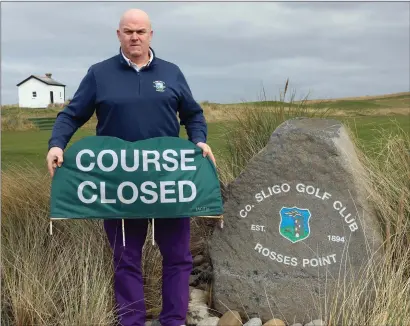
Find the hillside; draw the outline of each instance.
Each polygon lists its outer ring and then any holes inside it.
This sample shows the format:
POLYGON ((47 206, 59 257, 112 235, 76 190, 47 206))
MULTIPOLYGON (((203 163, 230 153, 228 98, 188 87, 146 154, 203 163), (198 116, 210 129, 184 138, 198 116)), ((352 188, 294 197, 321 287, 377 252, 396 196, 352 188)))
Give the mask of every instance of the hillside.
MULTIPOLYGON (((330 110, 332 116, 369 116, 410 115, 410 92, 400 92, 402 93, 389 94, 374 96, 369 96, 314 100, 282 102, 278 101, 266 101, 223 104, 204 102, 200 103, 204 111, 208 122, 227 121, 232 120, 237 109, 254 109, 261 108, 265 110, 283 111, 284 109, 295 110, 322 111, 330 110)), ((24 129, 30 129, 30 125, 34 125, 42 129, 48 129, 52 126, 57 113, 61 110, 61 106, 44 109, 20 108, 16 105, 8 105, 1 108, 3 130, 10 130, 21 129, 13 125, 24 125, 24 129)), ((95 115, 87 124, 87 126, 95 126, 95 115)))

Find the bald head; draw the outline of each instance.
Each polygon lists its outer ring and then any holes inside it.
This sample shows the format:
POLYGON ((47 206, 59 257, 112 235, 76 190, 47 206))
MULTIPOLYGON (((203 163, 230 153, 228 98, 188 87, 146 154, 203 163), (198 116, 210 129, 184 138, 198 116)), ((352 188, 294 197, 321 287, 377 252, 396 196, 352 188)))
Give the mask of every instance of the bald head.
POLYGON ((149 60, 149 49, 153 33, 149 17, 147 13, 138 9, 130 9, 123 13, 120 20, 117 35, 120 42, 123 53, 131 60, 135 63, 141 64, 149 60))
POLYGON ((123 14, 120 19, 119 25, 119 29, 120 29, 125 25, 129 24, 130 23, 137 23, 144 24, 149 27, 150 31, 152 27, 151 24, 150 19, 147 13, 142 10, 138 9, 130 9, 123 13, 123 14))

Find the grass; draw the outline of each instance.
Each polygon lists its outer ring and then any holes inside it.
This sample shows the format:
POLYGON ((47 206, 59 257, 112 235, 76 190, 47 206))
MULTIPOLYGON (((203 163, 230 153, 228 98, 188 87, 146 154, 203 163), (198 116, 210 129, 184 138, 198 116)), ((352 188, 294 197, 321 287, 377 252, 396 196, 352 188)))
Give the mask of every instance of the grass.
MULTIPOLYGON (((360 272, 356 272, 338 280, 333 290, 328 289, 324 300, 317 299, 317 305, 324 308, 320 317, 328 326, 351 325, 410 325, 410 152, 410 128, 408 116, 398 121, 384 119, 380 121, 381 117, 362 118, 351 120, 346 123, 366 173, 364 183, 367 188, 368 198, 375 209, 380 222, 381 232, 384 237, 384 254, 376 259, 370 258, 368 264, 363 265, 360 272)), ((232 137, 227 137, 231 155, 220 169, 225 184, 229 183, 243 170, 250 158, 264 147, 271 133, 270 125, 276 126, 281 120, 280 115, 268 116, 249 111, 237 117, 238 123, 232 127, 232 137), (240 141, 236 141, 236 137, 240 137, 240 141)), ((340 268, 349 270, 348 263, 340 268)))
MULTIPOLYGON (((22 165, 24 166, 29 165, 40 168, 43 166, 46 167, 45 162, 45 158, 47 154, 48 146, 48 140, 51 134, 51 131, 6 131, 2 133, 2 169, 7 168, 11 166, 22 165)), ((90 130, 81 130, 73 136, 72 142, 77 140, 92 133, 90 130)))
POLYGON ((57 114, 61 109, 62 108, 52 108, 48 109, 38 108, 40 109, 32 108, 21 108, 17 106, 12 106, 8 107, 2 107, 1 112, 2 117, 7 116, 12 116, 19 115, 25 117, 55 117, 57 114))
MULTIPOLYGON (((78 325, 113 325, 115 317, 113 312, 114 306, 113 300, 111 251, 101 221, 97 220, 73 220, 54 223, 52 236, 48 235, 49 219, 49 193, 50 179, 47 173, 35 168, 13 167, 2 173, 2 218, 1 222, 2 242, 1 253, 2 263, 2 325, 51 325, 55 326, 78 325)), ((161 304, 161 285, 162 259, 157 246, 152 246, 151 230, 149 229, 143 252, 142 264, 148 316, 158 316, 161 304)), ((191 220, 192 229, 191 250, 195 256, 203 247, 203 242, 207 235, 206 221, 196 218, 191 220)))
POLYGON ((365 182, 369 196, 368 199, 375 209, 382 226, 382 232, 385 242, 384 253, 378 261, 364 266, 354 282, 347 285, 343 281, 337 289, 337 294, 329 300, 328 309, 328 318, 329 326, 336 325, 410 325, 410 319, 410 158, 410 135, 408 129, 403 129, 397 124, 389 129, 379 128, 378 136, 373 139, 377 149, 373 152, 369 152, 369 147, 366 148, 367 154, 363 151, 364 143, 354 138, 360 159, 367 173, 365 182))
POLYGON ((382 105, 374 102, 375 101, 335 101, 337 102, 332 102, 326 103, 326 102, 319 104, 319 107, 326 107, 342 109, 348 110, 353 109, 355 110, 360 109, 367 109, 378 108, 382 107, 382 105))
POLYGON ((410 134, 410 120, 409 116, 403 116, 399 115, 397 116, 376 116, 356 117, 346 118, 342 119, 346 126, 350 128, 355 136, 365 146, 364 150, 369 154, 375 153, 379 149, 381 148, 380 137, 380 132, 384 130, 387 134, 390 132, 396 133, 401 132, 400 129, 406 134, 410 134))
MULTIPOLYGON (((233 123, 226 128, 226 154, 221 175, 232 179, 236 178, 245 167, 248 161, 262 149, 267 143, 271 135, 278 126, 285 121, 292 118, 303 117, 324 117, 328 115, 328 111, 316 108, 312 111, 312 106, 308 105, 305 100, 298 102, 294 101, 295 94, 290 95, 290 100, 285 102, 288 83, 286 83, 284 92, 281 96, 279 102, 274 102, 262 101, 260 105, 256 107, 249 105, 239 108, 233 115, 233 123)), ((227 183, 225 179, 221 181, 227 183)))
MULTIPOLYGON (((28 164, 40 168, 45 167, 45 161, 48 145, 48 140, 51 134, 50 130, 32 131, 2 131, 1 149, 2 170, 6 169, 11 166, 28 164)), ((366 116, 364 117, 334 117, 345 122, 355 133, 358 138, 370 146, 375 146, 372 141, 377 138, 380 128, 388 130, 394 130, 397 122, 402 129, 410 131, 410 119, 405 116, 366 116)), ((226 140, 228 132, 235 122, 223 122, 217 122, 209 123, 209 143, 218 158, 223 158, 230 154, 226 140)), ((89 136, 94 134, 93 129, 81 128, 73 137, 70 143, 76 141, 85 136, 89 136)), ((182 127, 180 136, 186 138, 186 132, 182 127)))
MULTIPOLYGON (((2 243, 1 250, 2 322, 6 325, 84 325, 89 324, 112 325, 115 318, 112 283, 111 254, 101 223, 95 220, 77 221, 60 221, 53 225, 53 237, 48 234, 48 222, 50 179, 46 171, 45 160, 50 130, 30 131, 2 131, 2 214, 1 227, 2 243)), ((374 204, 383 227, 383 235, 386 242, 386 252, 378 266, 364 266, 358 282, 352 285, 342 282, 337 295, 326 300, 326 313, 322 318, 330 325, 410 325, 410 155, 410 122, 408 116, 335 116, 346 123, 360 153, 360 158, 368 173, 368 186, 369 200, 374 204), (369 288, 374 291, 372 297, 366 294, 369 288)), ((242 111, 232 119, 232 111, 221 113, 222 109, 215 104, 208 104, 218 118, 209 124, 209 142, 215 153, 221 178, 227 184, 241 171, 253 154, 263 147, 268 135, 280 122, 293 116, 311 114, 309 105, 297 103, 286 105, 279 103, 266 102, 258 106, 242 105, 242 111)), ((151 247, 150 229, 143 252, 143 262, 144 282, 149 316, 158 316, 161 304, 161 257, 157 247, 151 247)), ((205 219, 196 218, 192 220, 192 233, 191 248, 194 255, 203 249, 209 230, 205 219)), ((75 134, 72 141, 94 133, 88 125, 75 134)), ((186 138, 185 129, 181 129, 181 136, 186 138)), ((384 100, 398 100, 387 96, 384 100)))
MULTIPOLYGON (((48 141, 51 134, 51 130, 41 130, 39 131, 3 131, 1 139, 2 155, 1 154, 2 166, 2 170, 18 165, 31 166, 45 169, 45 159, 48 148, 48 141)), ((220 136, 224 134, 225 123, 211 123, 209 126, 209 144, 214 148, 217 155, 223 155, 224 150, 224 139, 220 136)), ((85 136, 91 136, 96 133, 91 129, 83 128, 75 133, 68 146, 85 136)), ((181 128, 181 137, 187 138, 185 129, 181 128)))
POLYGON ((393 97, 387 97, 372 99, 341 100, 325 101, 318 103, 318 107, 327 107, 331 108, 348 110, 373 109, 379 109, 383 108, 386 109, 398 107, 409 107, 410 103, 410 94, 408 95, 404 95, 393 97))
POLYGON ((295 101, 295 93, 288 99, 283 99, 281 95, 280 101, 272 101, 264 100, 256 102, 247 102, 227 104, 221 104, 204 102, 203 107, 210 121, 231 120, 233 114, 239 109, 243 109, 244 107, 261 109, 261 107, 274 110, 280 106, 294 109, 300 107, 301 105, 305 107, 307 112, 316 114, 321 110, 331 110, 333 116, 343 117, 385 115, 403 115, 408 116, 410 113, 410 92, 405 93, 391 94, 384 96, 378 96, 325 100, 308 100, 305 98, 295 101))

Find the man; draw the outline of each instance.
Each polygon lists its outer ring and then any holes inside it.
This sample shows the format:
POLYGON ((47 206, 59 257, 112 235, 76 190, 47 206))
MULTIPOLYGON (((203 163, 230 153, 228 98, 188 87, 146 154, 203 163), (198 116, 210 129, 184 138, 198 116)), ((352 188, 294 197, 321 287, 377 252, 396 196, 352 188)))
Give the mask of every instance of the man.
MULTIPOLYGON (((71 102, 58 114, 49 143, 47 162, 49 171, 52 177, 56 167, 63 163, 63 151, 76 130, 86 123, 95 111, 98 121, 96 129, 98 135, 117 137, 127 141, 135 141, 162 136, 179 137, 180 125, 185 125, 189 139, 203 150, 203 156, 208 155, 215 164, 215 159, 210 148, 206 143, 207 135, 207 125, 201 108, 193 98, 183 74, 175 64, 157 58, 150 45, 153 33, 148 15, 141 10, 133 9, 125 12, 121 18, 117 35, 120 42, 119 54, 99 63, 92 65, 81 82, 71 102), (179 113, 180 123, 176 120, 179 113)), ((121 239, 121 220, 104 220, 104 228, 113 251, 115 298, 119 308, 118 315, 122 326, 143 326, 145 322, 145 308, 141 270, 142 249, 147 233, 148 219, 124 219, 127 236, 127 244, 124 248, 121 239)), ((190 218, 185 218, 156 219, 155 226, 155 238, 163 258, 163 307, 159 320, 162 326, 180 326, 185 324, 189 297, 189 277, 192 270, 192 257, 190 251, 190 218)))

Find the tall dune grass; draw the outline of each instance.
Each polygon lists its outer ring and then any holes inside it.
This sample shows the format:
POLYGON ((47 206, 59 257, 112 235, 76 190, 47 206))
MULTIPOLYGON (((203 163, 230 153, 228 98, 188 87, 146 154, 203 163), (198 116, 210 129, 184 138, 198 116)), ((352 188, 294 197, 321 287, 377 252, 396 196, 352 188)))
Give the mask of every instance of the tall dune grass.
MULTIPOLYGON (((2 324, 19 326, 38 325, 46 326, 89 325, 114 325, 116 318, 113 291, 113 269, 111 257, 112 252, 105 234, 101 220, 61 220, 53 222, 53 234, 49 235, 49 207, 50 177, 32 166, 19 166, 2 172, 1 245, 2 324)), ((153 246, 150 226, 143 250, 142 265, 148 318, 157 317, 161 309, 161 287, 162 259, 157 245, 153 246)), ((204 239, 209 233, 208 221, 198 218, 191 219, 192 227, 191 252, 195 255, 204 250, 204 239)))
POLYGON ((409 223, 406 223, 403 229, 396 233, 390 238, 386 240, 391 244, 386 249, 381 257, 377 262, 370 260, 355 277, 353 282, 348 282, 348 280, 344 280, 336 287, 336 291, 325 301, 326 313, 322 318, 327 321, 327 326, 363 325, 367 326, 380 325, 389 325, 393 326, 410 325, 410 283, 409 272, 410 248, 405 245, 407 242, 409 223))
POLYGON ((397 124, 395 129, 378 129, 378 136, 365 147, 364 144, 356 143, 362 152, 361 159, 368 173, 371 187, 369 190, 371 200, 374 204, 384 227, 384 236, 388 241, 388 246, 394 246, 394 237, 405 237, 401 240, 406 248, 410 246, 410 134, 397 124))
POLYGON ((220 164, 220 170, 222 177, 222 181, 225 185, 238 176, 252 157, 258 153, 267 143, 271 135, 278 126, 285 121, 294 118, 301 117, 314 118, 312 117, 322 118, 328 116, 332 111, 325 109, 319 108, 320 102, 313 104, 308 104, 307 95, 300 101, 295 101, 296 93, 293 91, 288 97, 288 80, 283 91, 279 96, 279 101, 267 101, 264 90, 262 93, 262 100, 256 108, 246 104, 231 113, 232 124, 227 124, 225 134, 227 151, 226 160, 220 164))
MULTIPOLYGON (((53 223, 53 235, 49 236, 49 176, 34 168, 15 167, 2 172, 1 267, 2 324, 22 326, 31 325, 113 325, 115 320, 112 280, 111 252, 100 220, 60 221, 53 223)), ((373 203, 383 224, 386 243, 386 252, 378 266, 365 266, 359 282, 347 287, 342 286, 336 298, 328 298, 325 319, 329 325, 410 325, 410 169, 409 158, 410 142, 409 135, 403 130, 397 130, 394 134, 381 130, 377 145, 377 152, 369 152, 368 144, 357 143, 361 160, 368 173, 369 200, 373 203), (366 297, 364 289, 374 288, 373 297, 366 297)), ((229 150, 227 161, 218 163, 219 174, 224 184, 229 183, 243 170, 250 158, 265 146, 271 134, 278 125, 288 119, 301 116, 311 116, 302 100, 291 107, 278 103, 275 109, 264 108, 249 110, 245 107, 236 116, 236 122, 227 132, 226 140, 229 150)), ((161 259, 158 248, 151 245, 151 236, 149 231, 143 251, 143 268, 147 307, 149 316, 156 317, 161 308, 161 259)), ((203 239, 209 235, 208 221, 196 217, 192 222, 191 250, 194 255, 203 250, 203 239)), ((317 110, 316 117, 326 116, 325 112, 317 110)))
MULTIPOLYGON (((13 325, 71 325, 90 324, 109 325, 113 319, 111 308, 110 268, 105 242, 101 228, 91 221, 61 221, 54 226, 52 236, 49 235, 48 225, 49 178, 34 168, 25 170, 17 167, 2 174, 2 249, 1 247, 3 289, 7 295, 3 306, 7 307, 7 318, 11 319, 13 325)), ((2 319, 6 317, 4 312, 2 319)))
POLYGON ((379 136, 368 143, 359 142, 354 136, 355 131, 351 130, 351 135, 354 141, 361 161, 367 174, 364 184, 367 188, 368 198, 375 209, 382 226, 382 231, 384 242, 383 254, 377 262, 371 260, 365 265, 354 283, 342 283, 334 297, 330 298, 327 306, 328 310, 328 325, 410 325, 410 179, 410 138, 409 133, 397 126, 395 130, 379 129, 379 136))
MULTIPOLYGON (((329 326, 368 325, 410 325, 410 138, 409 133, 399 127, 395 131, 379 129, 379 137, 368 143, 360 142, 353 131, 346 126, 356 146, 357 153, 366 173, 365 182, 370 201, 376 211, 382 226, 385 245, 384 252, 381 259, 377 261, 370 259, 368 264, 363 267, 360 275, 355 275, 355 282, 342 281, 333 294, 328 296, 320 305, 324 307, 322 318, 329 326)), ((231 126, 226 138, 229 148, 230 157, 218 167, 225 186, 243 171, 250 159, 266 145, 274 129, 282 122, 293 117, 306 116, 303 105, 292 113, 279 105, 276 110, 265 112, 253 110, 244 110, 236 116, 237 124, 231 126)))

